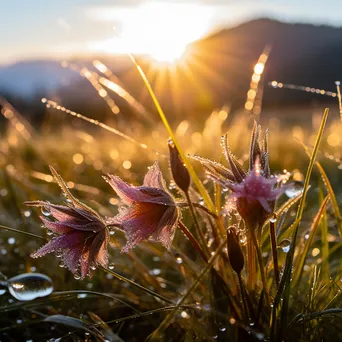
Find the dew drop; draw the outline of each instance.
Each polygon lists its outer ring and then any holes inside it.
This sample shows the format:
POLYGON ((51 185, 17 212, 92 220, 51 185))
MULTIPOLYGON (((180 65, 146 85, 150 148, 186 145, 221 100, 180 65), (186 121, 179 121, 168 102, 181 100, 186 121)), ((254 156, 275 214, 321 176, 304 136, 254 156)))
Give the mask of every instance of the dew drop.
POLYGON ((49 295, 53 292, 53 288, 52 281, 49 277, 43 274, 37 273, 24 273, 11 278, 8 281, 8 289, 11 295, 18 300, 25 301, 29 301, 39 297, 44 297, 49 295))
POLYGON ((302 182, 298 181, 293 181, 285 185, 285 193, 290 199, 299 195, 303 192, 303 188, 304 186, 302 182))
POLYGON ((29 210, 25 210, 27 211, 24 211, 23 215, 26 217, 30 217, 31 215, 31 211, 29 210))
POLYGON ((60 260, 59 267, 63 268, 67 266, 65 264, 62 260, 61 262, 60 260))
POLYGON ((226 331, 226 327, 221 327, 218 329, 222 332, 225 332, 226 331))
POLYGON ((272 223, 276 223, 277 219, 276 220, 276 216, 274 216, 268 220, 272 223))
POLYGON ((241 245, 246 245, 247 241, 247 235, 245 234, 239 234, 239 241, 241 245))
POLYGON ((113 270, 115 267, 115 265, 113 264, 111 264, 107 267, 111 270, 113 270))
POLYGON ((176 259, 176 263, 178 264, 182 264, 183 263, 183 259, 179 256, 177 256, 176 259))
POLYGON ((283 252, 288 253, 290 249, 291 245, 291 241, 289 239, 285 239, 281 241, 277 247, 282 249, 283 252))
POLYGON ((43 216, 47 217, 51 216, 51 213, 49 208, 47 207, 43 207, 45 206, 41 207, 41 211, 43 215, 43 216))
POLYGON ((15 238, 11 237, 8 239, 8 244, 12 245, 15 244, 16 241, 15 238))
POLYGON ((149 271, 150 275, 160 275, 161 274, 161 270, 159 269, 153 269, 149 271))
POLYGON ((0 296, 6 293, 6 289, 4 288, 0 288, 0 296))
POLYGON ((87 297, 87 294, 85 293, 81 293, 77 295, 77 298, 82 299, 87 297))
POLYGON ((4 188, 0 190, 0 194, 3 198, 4 197, 8 194, 8 190, 4 188))
POLYGON ((78 280, 82 277, 77 273, 74 274, 74 279, 77 280, 78 280))

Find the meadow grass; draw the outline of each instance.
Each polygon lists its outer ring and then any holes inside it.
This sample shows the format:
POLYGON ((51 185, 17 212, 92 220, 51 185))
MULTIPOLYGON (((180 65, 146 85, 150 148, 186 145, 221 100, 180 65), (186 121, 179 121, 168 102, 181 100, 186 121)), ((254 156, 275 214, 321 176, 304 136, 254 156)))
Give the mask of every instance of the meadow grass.
MULTIPOLYGON (((70 112, 75 118, 54 130, 52 114, 48 119, 51 125, 37 133, 9 104, 3 103, 2 113, 8 120, 8 127, 0 142, 0 240, 2 284, 10 277, 27 272, 38 272, 48 275, 53 281, 54 291, 50 296, 25 302, 15 300, 8 292, 0 295, 0 335, 4 340, 141 341, 145 340, 186 341, 227 341, 290 340, 315 341, 341 339, 341 270, 341 221, 340 208, 342 187, 340 182, 341 148, 339 117, 332 118, 326 126, 328 111, 313 115, 312 126, 289 125, 285 119, 273 118, 264 124, 269 127, 268 147, 272 174, 282 177, 289 195, 282 194, 277 201, 274 211, 259 230, 255 248, 248 249, 247 232, 237 211, 227 212, 227 205, 233 194, 207 177, 200 163, 186 156, 199 155, 228 165, 221 151, 221 136, 228 131, 229 147, 245 167, 250 157, 250 135, 253 122, 244 111, 233 117, 224 109, 210 113, 202 125, 194 124, 186 117, 171 126, 155 97, 154 101, 162 120, 147 130, 138 124, 122 132, 93 118, 83 122, 80 114, 70 112), (111 229, 108 267, 97 267, 92 277, 81 280, 77 274, 73 275, 54 254, 33 260, 30 256, 45 240, 51 239, 46 228, 41 226, 40 212, 22 204, 27 201, 42 200, 57 204, 67 203, 57 184, 61 185, 68 197, 80 201, 104 217, 114 217, 123 202, 100 176, 111 173, 134 185, 141 184, 147 168, 158 160, 172 195, 181 203, 183 230, 178 228, 170 252, 160 244, 145 241, 127 253, 119 253, 126 240, 122 231, 111 229), (171 176, 167 143, 170 135, 191 175, 192 184, 187 194, 178 188, 171 176), (236 271, 232 256, 228 257, 226 229, 233 226, 239 233, 239 245, 245 260, 242 271, 236 271), (62 178, 50 173, 49 165, 53 166, 62 178)), ((59 105, 44 100, 53 108, 50 112, 58 116, 59 105)))

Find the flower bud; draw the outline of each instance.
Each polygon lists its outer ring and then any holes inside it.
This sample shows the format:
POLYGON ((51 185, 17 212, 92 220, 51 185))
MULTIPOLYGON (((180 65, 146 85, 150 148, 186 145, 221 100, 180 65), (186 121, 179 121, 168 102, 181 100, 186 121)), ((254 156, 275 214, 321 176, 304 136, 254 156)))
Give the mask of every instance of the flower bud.
POLYGON ((190 176, 188 171, 180 157, 179 153, 176 146, 174 144, 171 138, 168 142, 169 151, 170 155, 170 163, 172 175, 175 182, 178 187, 185 192, 187 192, 189 188, 190 184, 190 176))
POLYGON ((242 270, 244 266, 244 258, 242 250, 239 241, 239 237, 237 232, 235 228, 232 227, 227 230, 227 239, 228 253, 229 261, 233 270, 237 273, 239 274, 242 270))

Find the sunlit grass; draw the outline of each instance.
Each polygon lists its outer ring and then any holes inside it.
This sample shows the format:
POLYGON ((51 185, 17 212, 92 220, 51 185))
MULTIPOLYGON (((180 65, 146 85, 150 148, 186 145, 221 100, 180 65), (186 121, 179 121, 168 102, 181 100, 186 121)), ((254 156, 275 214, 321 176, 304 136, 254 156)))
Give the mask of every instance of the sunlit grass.
MULTIPOLYGON (((243 309, 238 280, 227 259, 225 228, 235 220, 222 216, 222 210, 227 194, 207 179, 199 163, 190 160, 187 155, 197 155, 225 163, 220 149, 221 135, 228 132, 230 148, 242 164, 247 165, 252 121, 246 112, 232 115, 226 107, 208 114, 203 124, 194 124, 185 114, 180 122, 170 123, 154 97, 155 103, 163 122, 156 123, 147 129, 137 123, 126 129, 119 129, 112 123, 97 122, 95 112, 93 118, 88 118, 56 103, 45 101, 56 116, 65 112, 83 123, 75 128, 71 120, 54 130, 36 132, 6 103, 2 111, 9 124, 0 144, 0 234, 1 272, 8 277, 27 272, 38 272, 50 275, 56 290, 51 296, 27 302, 16 302, 7 292, 0 297, 0 312, 5 313, 0 319, 0 335, 5 333, 14 338, 24 335, 26 339, 70 338, 114 340, 119 337, 125 340, 159 339, 180 340, 194 336, 199 340, 225 339, 228 335, 240 340, 247 338, 258 340, 269 337, 304 340, 328 339, 339 334, 338 327, 341 323, 341 225, 340 208, 342 187, 340 183, 342 140, 338 139, 341 126, 339 118, 332 119, 323 130, 326 118, 322 113, 312 115, 312 126, 290 125, 281 116, 268 120, 270 161, 272 173, 305 184, 304 195, 300 194, 287 203, 285 194, 279 200, 275 224, 278 261, 281 280, 279 287, 275 280, 271 246, 268 234, 270 222, 265 223, 261 245, 271 302, 275 304, 270 322, 270 308, 263 301, 261 276, 258 271, 255 292, 248 292, 248 309, 243 309), (51 239, 40 225, 39 214, 21 203, 37 199, 58 203, 65 201, 55 180, 61 184, 59 176, 51 175, 48 165, 52 165, 65 180, 65 190, 104 216, 114 216, 118 211, 120 200, 100 176, 109 173, 118 175, 129 183, 140 184, 148 167, 158 158, 171 192, 180 200, 183 196, 170 177, 167 142, 170 135, 192 174, 193 185, 190 191, 190 198, 199 205, 205 205, 220 217, 210 216, 200 210, 196 212, 211 255, 207 264, 178 230, 170 253, 158 244, 144 242, 127 254, 121 254, 120 249, 125 243, 124 235, 117 230, 112 236, 109 249, 110 261, 107 270, 98 268, 92 279, 78 280, 53 256, 33 260, 28 256, 39 247, 42 239, 51 239), (250 326, 244 316, 244 310, 250 312, 250 326)), ((183 221, 195 235, 191 213, 184 209, 183 221)), ((242 277, 247 280, 248 269, 244 268, 242 277)), ((240 241, 244 252, 244 242, 240 241)), ((261 120, 265 120, 261 111, 261 120)))

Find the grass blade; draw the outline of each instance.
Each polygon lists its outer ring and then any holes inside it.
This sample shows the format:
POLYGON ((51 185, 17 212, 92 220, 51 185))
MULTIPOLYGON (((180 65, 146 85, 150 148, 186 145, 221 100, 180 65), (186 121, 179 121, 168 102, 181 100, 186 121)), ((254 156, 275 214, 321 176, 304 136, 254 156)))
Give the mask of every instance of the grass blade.
POLYGON ((292 244, 289 253, 287 254, 284 272, 279 288, 275 297, 271 320, 272 324, 271 332, 271 340, 276 340, 279 338, 283 341, 288 324, 288 312, 291 281, 291 277, 294 254, 298 232, 299 227, 301 222, 310 181, 311 175, 313 169, 325 126, 327 119, 329 110, 325 109, 319 130, 316 139, 313 151, 311 155, 305 179, 303 190, 303 195, 301 198, 297 212, 292 238, 292 244), (277 310, 281 302, 282 301, 281 310, 277 310), (277 325, 279 322, 279 334, 278 336, 277 325))
POLYGON ((328 194, 323 201, 313 221, 310 231, 310 235, 308 239, 305 243, 305 245, 304 250, 300 253, 300 257, 298 261, 296 263, 296 267, 295 272, 293 278, 293 288, 297 285, 301 278, 303 269, 307 255, 311 246, 318 227, 322 217, 322 215, 330 198, 328 194))
POLYGON ((207 206, 211 211, 215 212, 215 207, 207 191, 203 185, 185 154, 174 134, 156 96, 145 74, 132 55, 130 55, 131 58, 142 78, 154 103, 162 121, 178 151, 191 176, 191 177, 202 197, 207 206))

